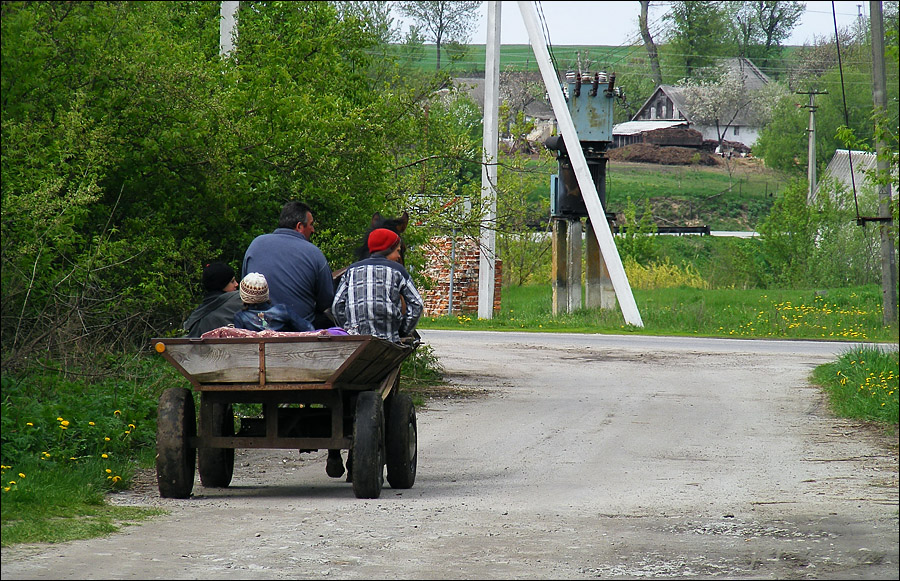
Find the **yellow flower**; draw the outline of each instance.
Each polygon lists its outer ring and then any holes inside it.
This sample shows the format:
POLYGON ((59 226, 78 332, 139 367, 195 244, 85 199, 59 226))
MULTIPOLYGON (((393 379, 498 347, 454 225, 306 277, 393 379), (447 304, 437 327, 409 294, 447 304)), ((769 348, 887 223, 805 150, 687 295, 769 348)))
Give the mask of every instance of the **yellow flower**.
POLYGON ((134 429, 136 429, 136 426, 133 424, 128 424, 129 428, 134 429))
POLYGON ((118 483, 120 480, 121 482, 121 477, 117 475, 112 478, 113 483, 118 483))
POLYGON ((112 470, 107 468, 105 471, 106 473, 111 474, 112 472, 112 470))
POLYGON ((92 421, 90 422, 89 423, 90 426, 94 426, 96 425, 95 422, 92 421))
POLYGON ((15 485, 16 483, 17 482, 12 480, 10 481, 9 482, 10 485, 15 485))
POLYGON ((104 453, 100 456, 104 459, 107 459, 108 457, 108 455, 104 453))
POLYGON ((59 425, 60 429, 65 430, 67 430, 67 426, 63 425, 59 425))
POLYGON ((114 413, 114 415, 121 415, 121 411, 119 410, 115 410, 114 413))
POLYGON ((104 437, 104 441, 108 441, 106 442, 110 441, 110 438, 109 437, 104 437))
POLYGON ((20 478, 24 479, 26 476, 25 474, 20 472, 19 474, 18 474, 20 478))
POLYGON ((63 418, 62 417, 58 417, 57 420, 57 421, 61 421, 59 422, 63 421, 63 418))
POLYGON ((26 425, 30 427, 34 425, 32 422, 27 422, 26 425))
POLYGON ((67 426, 71 423, 69 421, 65 420, 64 419, 61 423, 62 426, 67 426))
POLYGON ((4 487, 4 491, 7 492, 8 492, 12 489, 8 486, 6 487, 4 487))

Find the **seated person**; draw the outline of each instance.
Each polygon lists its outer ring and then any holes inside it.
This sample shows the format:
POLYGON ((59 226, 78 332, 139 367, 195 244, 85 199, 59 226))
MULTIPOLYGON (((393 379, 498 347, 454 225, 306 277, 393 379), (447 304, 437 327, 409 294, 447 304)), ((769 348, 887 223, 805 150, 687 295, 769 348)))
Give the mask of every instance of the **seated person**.
POLYGON ((232 324, 234 313, 241 309, 242 303, 240 296, 237 291, 238 283, 235 278, 235 272, 230 266, 221 262, 210 262, 203 267, 202 282, 205 292, 204 299, 183 324, 183 328, 188 332, 184 337, 198 338, 207 331, 232 324))
POLYGON ((332 313, 338 323, 351 335, 371 335, 399 343, 402 338, 411 336, 424 308, 422 299, 417 291, 409 274, 400 262, 400 236, 392 230, 380 228, 370 232, 367 243, 370 253, 369 257, 349 266, 341 278, 332 306, 332 313))
POLYGON ((266 279, 262 274, 253 272, 246 275, 241 281, 239 292, 244 306, 233 315, 234 328, 247 329, 255 331, 270 330, 274 331, 295 332, 315 331, 313 325, 284 304, 272 305, 269 299, 269 291, 266 279))

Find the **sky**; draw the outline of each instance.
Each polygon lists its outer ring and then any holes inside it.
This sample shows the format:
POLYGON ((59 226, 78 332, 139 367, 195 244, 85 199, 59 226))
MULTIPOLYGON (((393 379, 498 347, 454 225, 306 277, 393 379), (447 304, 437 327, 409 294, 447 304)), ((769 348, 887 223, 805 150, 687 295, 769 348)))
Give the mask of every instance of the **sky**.
MULTIPOLYGON (((550 44, 555 45, 588 45, 627 46, 641 43, 638 25, 641 4, 636 0, 622 1, 542 1, 540 5, 549 30, 550 44)), ((793 34, 785 44, 790 45, 811 44, 814 37, 834 37, 834 24, 831 1, 809 1, 798 26, 794 29, 793 34)), ((501 2, 501 44, 528 44, 529 40, 517 2, 508 0, 501 2)), ((861 9, 864 16, 869 17, 869 1, 837 1, 833 2, 839 30, 853 24, 861 9)), ((651 4, 649 15, 651 34, 660 29, 663 15, 668 11, 668 2, 656 2, 651 4)), ((477 29, 470 41, 473 44, 486 44, 487 2, 482 2, 477 29)))

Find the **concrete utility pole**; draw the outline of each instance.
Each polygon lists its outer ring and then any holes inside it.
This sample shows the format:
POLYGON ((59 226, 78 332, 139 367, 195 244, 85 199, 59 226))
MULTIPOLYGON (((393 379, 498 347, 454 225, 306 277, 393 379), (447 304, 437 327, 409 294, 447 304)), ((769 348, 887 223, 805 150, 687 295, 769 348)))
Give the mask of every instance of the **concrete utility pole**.
POLYGON ((871 43, 873 55, 873 95, 876 124, 876 138, 877 174, 884 182, 879 184, 879 222, 881 250, 883 297, 883 321, 885 326, 898 324, 897 301, 898 274, 895 253, 895 245, 891 207, 892 198, 890 180, 890 170, 887 152, 887 144, 879 135, 877 124, 884 118, 887 103, 884 55, 884 35, 882 5, 882 1, 870 0, 870 9, 871 43))
POLYGON ((499 64, 500 42, 500 1, 488 1, 487 12, 487 28, 483 133, 482 201, 485 208, 485 215, 482 220, 480 239, 479 287, 478 317, 482 319, 492 319, 494 301, 495 267, 496 192, 499 131, 499 64))
POLYGON ((827 94, 827 91, 819 91, 814 90, 806 92, 798 91, 797 94, 805 94, 809 96, 809 103, 808 107, 810 115, 808 133, 808 196, 807 200, 808 204, 814 204, 817 179, 816 172, 815 122, 815 112, 817 108, 815 104, 815 95, 820 94, 827 94))
POLYGON ((584 153, 579 146, 580 142, 557 75, 552 66, 546 44, 540 33, 534 8, 530 2, 520 0, 518 4, 534 52, 565 144, 573 144, 566 148, 592 225, 594 230, 626 323, 640 327, 643 325, 603 207, 592 179, 584 153))
POLYGON ((236 16, 239 5, 239 1, 222 1, 220 9, 220 56, 225 57, 234 49, 234 38, 236 35, 236 16))

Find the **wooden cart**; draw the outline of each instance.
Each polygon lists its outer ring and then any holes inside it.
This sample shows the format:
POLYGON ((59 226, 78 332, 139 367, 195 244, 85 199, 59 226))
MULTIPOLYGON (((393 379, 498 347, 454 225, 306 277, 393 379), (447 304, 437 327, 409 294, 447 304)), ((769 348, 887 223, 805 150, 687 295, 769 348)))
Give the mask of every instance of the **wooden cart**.
POLYGON ((412 488, 415 479, 417 460, 417 433, 415 409, 410 395, 399 392, 400 364, 413 352, 414 346, 400 345, 371 336, 315 336, 215 338, 200 339, 178 338, 152 339, 152 347, 189 379, 194 391, 199 392, 199 428, 192 390, 175 387, 165 390, 159 399, 157 441, 157 479, 161 497, 186 498, 192 494, 195 464, 205 487, 227 487, 232 480, 235 448, 271 448, 313 451, 322 449, 349 450, 348 471, 352 471, 352 487, 357 498, 379 498, 386 466, 388 483, 394 488, 412 488), (242 418, 236 429, 233 404, 261 404, 261 417, 242 418))

